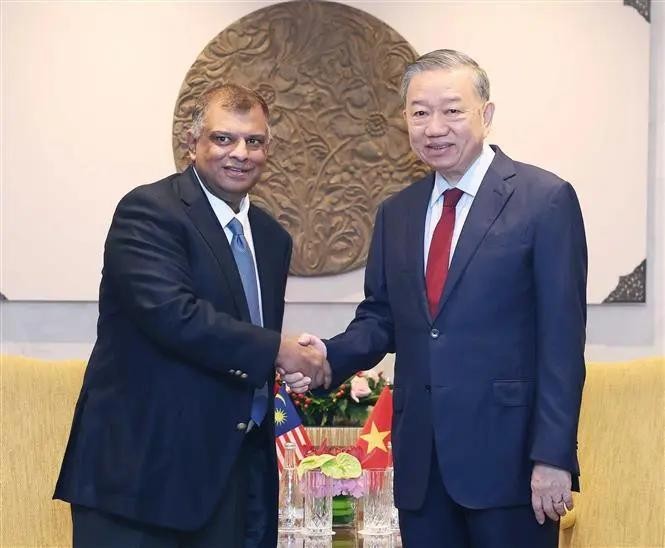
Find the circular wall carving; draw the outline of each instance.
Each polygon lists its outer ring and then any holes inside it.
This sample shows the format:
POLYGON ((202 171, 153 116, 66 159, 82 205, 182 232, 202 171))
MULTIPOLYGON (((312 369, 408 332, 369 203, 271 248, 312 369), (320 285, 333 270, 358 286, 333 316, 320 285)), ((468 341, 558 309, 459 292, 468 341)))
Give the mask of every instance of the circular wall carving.
POLYGON ((182 171, 188 166, 186 135, 195 98, 214 82, 231 81, 256 89, 269 103, 273 138, 268 164, 262 180, 252 192, 252 200, 272 213, 294 238, 294 252, 291 267, 292 274, 307 276, 342 273, 365 265, 375 213, 379 203, 427 171, 410 150, 398 92, 403 68, 417 57, 410 45, 390 27, 363 11, 333 2, 295 1, 274 5, 258 10, 230 25, 208 44, 187 73, 176 104, 173 127, 173 146, 176 165, 182 171))

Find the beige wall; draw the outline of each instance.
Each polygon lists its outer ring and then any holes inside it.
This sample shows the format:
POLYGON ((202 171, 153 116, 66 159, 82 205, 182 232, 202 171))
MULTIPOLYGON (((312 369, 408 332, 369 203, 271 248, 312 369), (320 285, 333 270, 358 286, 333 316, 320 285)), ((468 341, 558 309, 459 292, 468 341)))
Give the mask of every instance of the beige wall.
MULTIPOLYGON (((205 43, 229 23, 268 2, 202 3, 45 3, 2 3, 2 253, 0 286, 12 298, 53 302, 14 302, 1 305, 3 350, 50 357, 86 357, 94 338, 95 302, 69 303, 64 300, 96 300, 103 240, 116 202, 128 189, 173 171, 170 136, 173 107, 183 76, 205 43)), ((663 247, 664 157, 663 75, 665 71, 663 4, 653 3, 651 29, 637 13, 617 2, 482 3, 380 2, 353 3, 394 27, 421 53, 442 46, 466 50, 488 68, 498 109, 493 139, 515 158, 539 164, 569 178, 579 191, 588 225, 595 299, 602 298, 615 285, 617 276, 630 270, 649 252, 649 304, 589 307, 589 354, 592 359, 620 359, 663 352, 665 261, 663 247), (577 29, 588 38, 583 44, 571 41, 570 34, 577 29), (652 99, 649 104, 645 82, 650 70, 652 99), (626 205, 635 209, 627 221, 621 221, 626 205), (647 111, 651 121, 646 162, 647 111), (654 52, 649 66, 649 31, 654 52), (630 48, 623 48, 618 37, 625 39, 630 48), (648 241, 643 237, 648 219, 648 241), (623 244, 613 235, 623 233, 623 244)), ((362 272, 324 280, 291 280, 285 328, 294 332, 306 328, 329 336, 345 326, 362 289, 362 272)))
MULTIPOLYGON (((2 228, 2 291, 13 300, 96 300, 103 242, 115 204, 130 188, 160 178, 173 171, 170 135, 173 106, 186 71, 208 41, 231 22, 266 3, 246 2, 187 3, 147 2, 72 3, 52 2, 3 4, 3 200, 6 204, 2 228), (62 267, 75 257, 77 269, 62 267)), ((479 60, 490 75, 497 112, 491 141, 499 143, 510 156, 545 167, 573 182, 579 193, 587 225, 590 254, 589 302, 601 302, 616 285, 619 275, 630 272, 646 255, 645 227, 647 150, 649 25, 632 9, 617 3, 461 3, 367 2, 354 4, 394 26, 420 53, 443 46, 461 49, 479 60)), ((329 299, 356 302, 359 297, 361 272, 343 279, 293 280, 288 297, 294 301, 329 299)))

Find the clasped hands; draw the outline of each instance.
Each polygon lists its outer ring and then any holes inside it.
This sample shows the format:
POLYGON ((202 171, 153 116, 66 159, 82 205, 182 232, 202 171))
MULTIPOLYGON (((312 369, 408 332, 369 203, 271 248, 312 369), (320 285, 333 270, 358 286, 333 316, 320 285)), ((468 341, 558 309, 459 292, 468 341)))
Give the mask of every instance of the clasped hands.
POLYGON ((320 387, 329 388, 332 380, 332 374, 330 366, 326 358, 327 354, 326 347, 319 338, 304 332, 299 338, 286 337, 282 338, 276 361, 277 370, 292 391, 297 393, 301 393, 320 387))

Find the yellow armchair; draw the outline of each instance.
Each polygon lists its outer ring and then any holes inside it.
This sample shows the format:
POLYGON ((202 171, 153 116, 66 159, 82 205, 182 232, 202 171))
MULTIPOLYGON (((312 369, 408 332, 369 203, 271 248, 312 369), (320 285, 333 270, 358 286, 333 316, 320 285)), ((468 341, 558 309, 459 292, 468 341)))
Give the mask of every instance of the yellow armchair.
POLYGON ((85 361, 45 361, 20 357, 0 356, 0 447, 2 452, 0 462, 0 548, 34 547, 71 547, 71 519, 68 505, 51 499, 68 436, 76 400, 81 387, 85 361))
POLYGON ((560 547, 609 548, 623 547, 646 548, 665 548, 665 358, 653 358, 621 363, 588 363, 578 436, 581 473, 581 493, 574 497, 573 523, 566 529, 564 521, 560 535, 560 547))

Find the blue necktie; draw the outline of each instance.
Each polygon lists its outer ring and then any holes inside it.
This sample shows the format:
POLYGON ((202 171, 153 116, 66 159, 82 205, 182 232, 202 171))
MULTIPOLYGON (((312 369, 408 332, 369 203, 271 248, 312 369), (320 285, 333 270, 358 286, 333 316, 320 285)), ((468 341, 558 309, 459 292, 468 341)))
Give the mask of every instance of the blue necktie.
MULTIPOLYGON (((231 247, 240 276, 249 310, 251 321, 254 325, 262 326, 258 288, 254 261, 251 250, 245 237, 242 224, 237 218, 233 218, 227 225, 233 235, 231 242, 231 247)), ((258 426, 266 415, 268 404, 268 389, 266 383, 263 387, 255 390, 250 414, 251 418, 258 426)))

